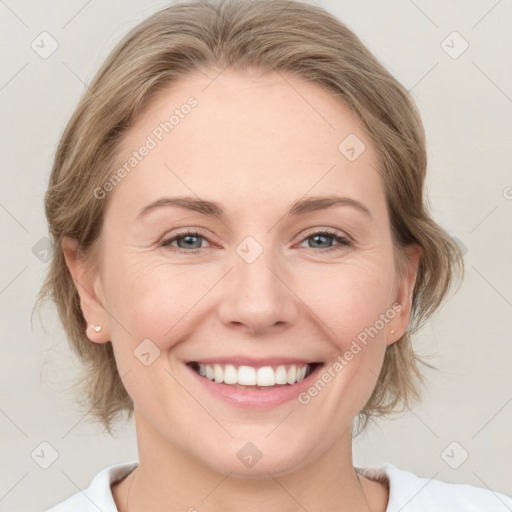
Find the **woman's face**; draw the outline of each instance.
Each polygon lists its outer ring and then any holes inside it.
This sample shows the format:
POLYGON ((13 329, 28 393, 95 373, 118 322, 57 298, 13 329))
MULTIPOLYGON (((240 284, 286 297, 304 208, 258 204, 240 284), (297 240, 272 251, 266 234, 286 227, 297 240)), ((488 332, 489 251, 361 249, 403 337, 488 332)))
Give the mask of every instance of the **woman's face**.
POLYGON ((87 332, 93 342, 112 341, 121 378, 134 403, 140 449, 178 450, 213 470, 245 477, 286 473, 351 442, 352 421, 370 397, 382 364, 386 346, 400 338, 407 326, 413 273, 400 280, 395 269, 389 220, 374 149, 354 114, 324 89, 289 75, 223 72, 220 76, 194 74, 161 93, 139 119, 122 144, 116 180, 95 194, 99 197, 111 194, 104 221, 99 269, 91 288, 104 309, 94 303, 84 308, 88 323, 104 323, 101 333, 87 332), (261 384, 294 379, 292 365, 323 364, 301 382, 256 389, 212 381, 194 371, 192 362, 210 365, 218 380, 224 368, 226 380, 259 378, 261 384))

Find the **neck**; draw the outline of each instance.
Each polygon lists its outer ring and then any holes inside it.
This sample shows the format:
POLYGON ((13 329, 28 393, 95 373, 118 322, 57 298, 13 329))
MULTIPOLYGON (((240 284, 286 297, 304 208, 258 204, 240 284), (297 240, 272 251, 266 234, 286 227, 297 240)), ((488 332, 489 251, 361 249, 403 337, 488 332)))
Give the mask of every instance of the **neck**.
POLYGON ((350 431, 318 459, 291 472, 284 474, 266 471, 249 478, 233 476, 232 472, 219 473, 192 456, 158 436, 142 418, 138 418, 137 429, 139 456, 139 466, 115 489, 114 496, 119 512, 137 512, 148 510, 155 512, 233 512, 242 509, 246 512, 260 511, 264 507, 267 512, 296 512, 306 510, 320 510, 328 512, 372 512, 386 508, 373 508, 374 488, 368 480, 358 478, 352 463, 352 441, 350 431))

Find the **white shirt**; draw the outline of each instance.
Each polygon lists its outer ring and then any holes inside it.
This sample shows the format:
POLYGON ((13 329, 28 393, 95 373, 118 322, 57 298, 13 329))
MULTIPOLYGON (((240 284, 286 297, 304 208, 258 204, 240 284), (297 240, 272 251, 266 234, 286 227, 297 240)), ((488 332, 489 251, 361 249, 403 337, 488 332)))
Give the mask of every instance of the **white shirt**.
MULTIPOLYGON (((386 512, 512 512, 512 497, 486 489, 466 484, 454 484, 432 479, 419 477, 408 471, 400 469, 391 464, 387 463, 377 468, 357 468, 360 473, 372 479, 382 481, 389 488, 389 499, 386 512)), ((96 475, 86 489, 76 493, 60 503, 49 509, 45 512, 99 512, 118 512, 111 491, 111 485, 119 481, 129 474, 138 465, 138 461, 132 461, 127 463, 119 464, 105 468, 96 475)))

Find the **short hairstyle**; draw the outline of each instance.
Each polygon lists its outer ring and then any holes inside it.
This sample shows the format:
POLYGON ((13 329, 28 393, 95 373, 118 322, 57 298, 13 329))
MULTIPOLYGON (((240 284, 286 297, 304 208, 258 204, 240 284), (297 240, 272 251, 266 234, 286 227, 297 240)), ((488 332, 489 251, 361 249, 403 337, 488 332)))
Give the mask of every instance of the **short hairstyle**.
POLYGON ((385 192, 398 271, 404 270, 404 245, 418 243, 422 253, 413 290, 411 320, 403 337, 386 348, 383 366, 372 394, 358 416, 358 434, 364 430, 369 419, 403 410, 420 397, 419 386, 425 380, 419 364, 434 368, 413 350, 411 336, 442 303, 457 273, 462 278, 464 270, 461 252, 446 231, 432 219, 423 193, 427 162, 424 130, 418 111, 408 92, 383 66, 348 27, 324 9, 300 1, 278 0, 193 0, 176 3, 152 15, 129 32, 111 52, 80 100, 63 133, 57 148, 45 198, 45 211, 55 249, 36 303, 40 305, 47 297, 53 300, 71 346, 83 364, 83 371, 74 384, 80 404, 111 433, 112 420, 122 411, 133 414, 133 404, 118 373, 111 342, 100 344, 90 342, 86 336, 86 322, 81 309, 78 293, 66 264, 61 245, 64 236, 75 239, 82 254, 94 265, 104 212, 112 193, 100 201, 92 191, 102 187, 116 169, 120 142, 157 94, 195 71, 247 70, 252 69, 262 73, 288 73, 324 87, 356 114, 377 152, 378 168, 385 192))

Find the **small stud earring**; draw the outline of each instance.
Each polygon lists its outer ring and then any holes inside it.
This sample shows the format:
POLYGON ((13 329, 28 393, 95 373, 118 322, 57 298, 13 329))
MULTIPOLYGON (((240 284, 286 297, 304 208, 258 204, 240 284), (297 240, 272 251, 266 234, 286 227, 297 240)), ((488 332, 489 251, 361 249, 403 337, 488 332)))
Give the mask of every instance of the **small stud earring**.
POLYGON ((99 332, 101 331, 102 327, 102 325, 91 325, 91 327, 94 331, 98 333, 99 332))
POLYGON ((392 334, 392 335, 396 333, 396 330, 394 329, 389 332, 392 334))

